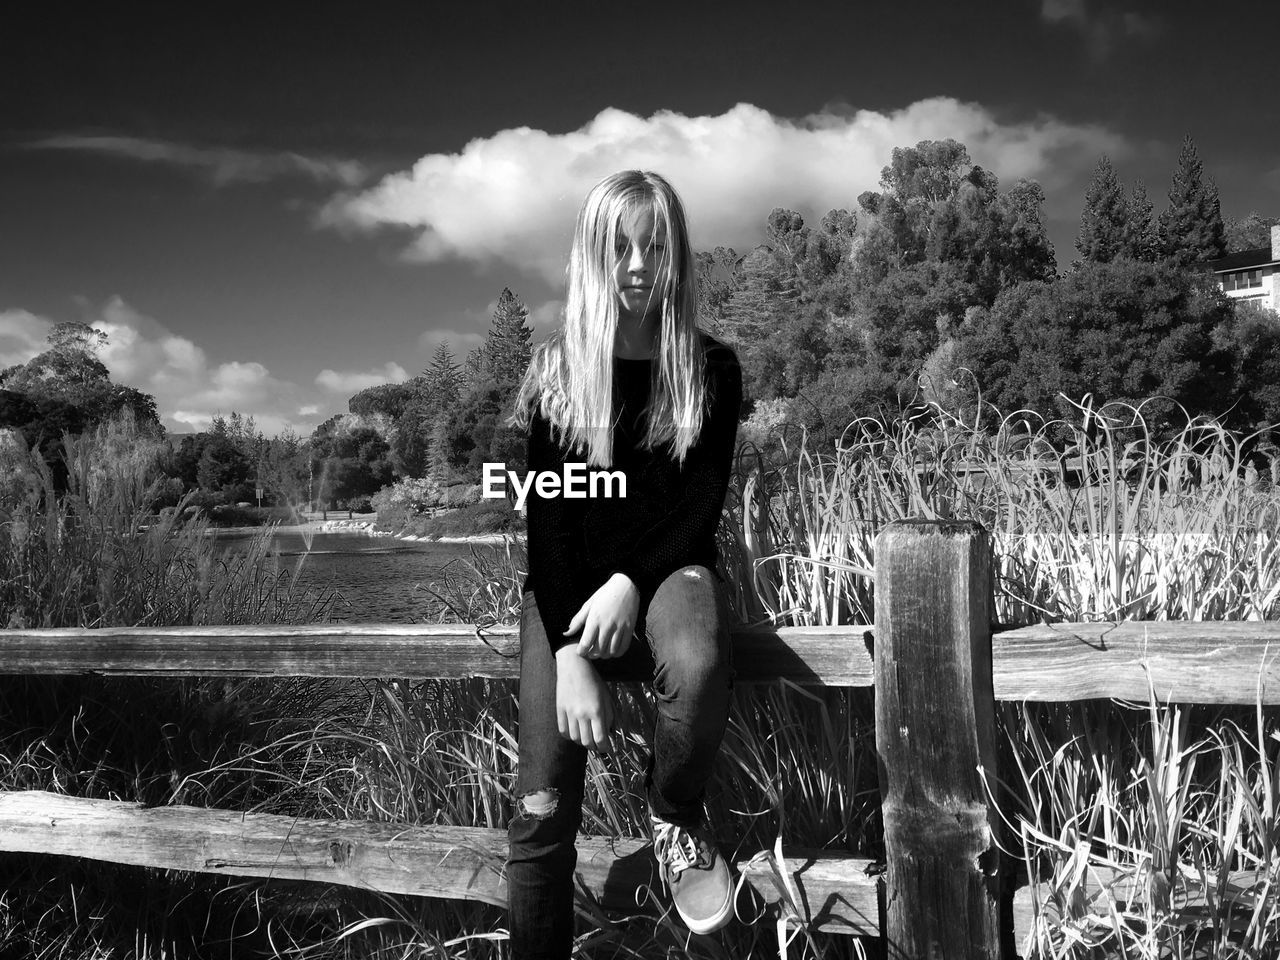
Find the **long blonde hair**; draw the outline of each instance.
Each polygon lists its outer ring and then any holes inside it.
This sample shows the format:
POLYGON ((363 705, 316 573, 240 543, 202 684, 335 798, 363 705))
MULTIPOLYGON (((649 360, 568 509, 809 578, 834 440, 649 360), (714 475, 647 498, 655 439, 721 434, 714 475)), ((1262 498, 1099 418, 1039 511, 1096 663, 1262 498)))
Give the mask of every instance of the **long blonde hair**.
POLYGON ((645 206, 653 213, 655 236, 665 229, 666 245, 661 254, 665 276, 646 413, 647 431, 642 446, 651 450, 666 443, 681 466, 701 430, 705 393, 702 331, 697 328, 696 275, 683 204, 667 180, 655 173, 633 170, 616 173, 597 183, 587 195, 578 214, 568 266, 564 322, 535 351, 515 399, 515 410, 506 423, 526 430, 539 407, 562 444, 585 456, 588 465, 607 468, 611 459, 614 347, 619 315, 614 269, 619 258, 615 245, 622 224, 645 206))

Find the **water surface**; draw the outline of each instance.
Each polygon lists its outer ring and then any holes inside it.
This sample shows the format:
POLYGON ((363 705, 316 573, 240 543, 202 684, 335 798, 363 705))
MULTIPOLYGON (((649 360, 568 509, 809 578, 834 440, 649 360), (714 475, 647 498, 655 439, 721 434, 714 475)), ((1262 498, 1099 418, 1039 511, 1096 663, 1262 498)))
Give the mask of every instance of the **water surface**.
MULTIPOLYGON (((374 537, 352 533, 313 533, 309 538, 297 532, 280 532, 273 536, 272 545, 281 569, 297 579, 295 589, 319 591, 336 596, 331 615, 334 621, 375 623, 392 622, 423 622, 431 620, 435 602, 424 587, 438 583, 444 570, 460 573, 476 551, 483 554, 505 550, 501 543, 440 543, 401 541, 390 537, 374 537)), ((243 549, 255 534, 246 533, 219 534, 219 543, 227 550, 243 549)))

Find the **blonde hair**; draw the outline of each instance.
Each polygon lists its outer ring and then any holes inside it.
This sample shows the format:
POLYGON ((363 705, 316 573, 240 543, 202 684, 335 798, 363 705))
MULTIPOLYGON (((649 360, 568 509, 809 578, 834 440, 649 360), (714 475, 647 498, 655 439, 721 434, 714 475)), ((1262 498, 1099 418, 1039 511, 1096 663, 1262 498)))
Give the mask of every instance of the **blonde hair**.
POLYGON ((696 275, 683 204, 670 184, 656 173, 632 170, 613 174, 596 184, 587 194, 577 218, 568 266, 564 322, 535 351, 515 399, 515 411, 506 421, 512 426, 528 430, 535 409, 540 409, 562 444, 585 457, 589 466, 610 466, 613 432, 612 418, 614 347, 619 315, 614 271, 619 257, 615 246, 622 224, 645 207, 653 214, 655 237, 665 230, 666 244, 661 256, 666 279, 660 292, 660 316, 646 409, 647 431, 642 446, 651 450, 666 443, 681 466, 701 430, 705 393, 702 332, 697 328, 696 275))

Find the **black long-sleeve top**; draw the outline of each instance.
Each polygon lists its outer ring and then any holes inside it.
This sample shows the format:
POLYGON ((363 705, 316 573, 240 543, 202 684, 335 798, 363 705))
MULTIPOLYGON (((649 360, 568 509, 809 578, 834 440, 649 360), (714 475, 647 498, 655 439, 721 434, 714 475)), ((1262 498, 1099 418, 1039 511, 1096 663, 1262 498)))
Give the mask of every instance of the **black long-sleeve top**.
MULTIPOLYGON (((728 487, 742 396, 741 371, 733 349, 704 334, 707 404, 702 428, 681 469, 665 444, 652 451, 640 448, 645 426, 642 412, 648 397, 651 360, 615 358, 613 455, 608 469, 626 474, 626 499, 541 497, 531 484, 526 503, 529 570, 523 589, 532 590, 553 651, 578 640, 582 634, 564 635, 572 618, 591 595, 617 571, 634 580, 644 604, 670 572, 697 563, 714 570, 717 558, 715 536, 728 487)), ((527 466, 533 472, 550 471, 562 476, 565 462, 584 462, 585 454, 570 454, 552 438, 550 424, 538 409, 531 419, 527 466)))

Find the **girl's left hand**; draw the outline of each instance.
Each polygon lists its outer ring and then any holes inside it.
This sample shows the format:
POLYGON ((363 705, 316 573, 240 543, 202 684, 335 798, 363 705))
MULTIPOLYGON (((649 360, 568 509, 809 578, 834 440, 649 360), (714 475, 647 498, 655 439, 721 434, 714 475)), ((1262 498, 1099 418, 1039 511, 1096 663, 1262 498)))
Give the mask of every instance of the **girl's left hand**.
POLYGON ((566 635, 571 635, 581 629, 582 633, 577 648, 578 654, 585 659, 614 658, 626 653, 632 639, 639 610, 639 590, 626 574, 616 573, 585 602, 570 622, 566 635))

